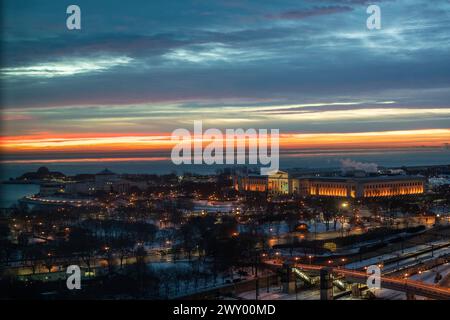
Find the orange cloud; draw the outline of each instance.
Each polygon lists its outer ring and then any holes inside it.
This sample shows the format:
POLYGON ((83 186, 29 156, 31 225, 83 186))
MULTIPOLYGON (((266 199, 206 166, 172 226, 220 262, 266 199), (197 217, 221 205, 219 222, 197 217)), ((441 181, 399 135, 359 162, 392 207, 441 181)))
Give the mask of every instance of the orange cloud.
MULTIPOLYGON (((140 151, 170 150, 177 142, 171 141, 171 133, 145 134, 78 134, 58 135, 42 133, 36 135, 24 136, 9 136, 0 138, 1 149, 7 153, 59 152, 78 152, 82 153, 93 152, 140 151)), ((450 129, 425 129, 421 130, 386 131, 374 132, 348 133, 286 133, 280 135, 280 149, 323 148, 340 148, 344 147, 351 148, 410 147, 419 146, 440 146, 450 140, 450 129)))

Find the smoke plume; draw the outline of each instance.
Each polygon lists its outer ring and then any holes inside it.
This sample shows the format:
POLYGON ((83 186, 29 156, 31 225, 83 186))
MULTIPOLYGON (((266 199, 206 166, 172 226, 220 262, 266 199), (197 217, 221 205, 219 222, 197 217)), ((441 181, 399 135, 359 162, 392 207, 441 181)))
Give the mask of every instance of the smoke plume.
POLYGON ((350 159, 343 159, 339 161, 341 162, 341 168, 343 172, 353 171, 358 170, 364 171, 368 173, 372 173, 377 172, 378 168, 378 165, 374 163, 366 163, 354 161, 350 159))

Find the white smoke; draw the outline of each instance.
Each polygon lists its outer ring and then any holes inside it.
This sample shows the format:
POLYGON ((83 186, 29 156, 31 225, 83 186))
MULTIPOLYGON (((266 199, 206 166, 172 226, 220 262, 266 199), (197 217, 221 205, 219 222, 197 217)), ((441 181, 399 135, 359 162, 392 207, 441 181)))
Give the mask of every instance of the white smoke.
POLYGON ((353 171, 358 170, 364 171, 368 173, 376 173, 378 169, 378 165, 374 163, 366 163, 354 161, 350 159, 344 159, 340 160, 341 164, 341 168, 343 172, 353 171))

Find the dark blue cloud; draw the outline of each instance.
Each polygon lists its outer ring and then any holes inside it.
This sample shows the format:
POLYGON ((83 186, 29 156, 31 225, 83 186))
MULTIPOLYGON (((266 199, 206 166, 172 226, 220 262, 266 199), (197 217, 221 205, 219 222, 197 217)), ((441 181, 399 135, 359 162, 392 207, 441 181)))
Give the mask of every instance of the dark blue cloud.
MULTIPOLYGON (((450 100, 450 49, 449 2, 420 0, 374 1, 382 8, 382 30, 370 31, 366 29, 366 0, 297 1, 293 0, 229 1, 135 1, 131 4, 120 1, 77 1, 82 11, 82 31, 68 31, 65 26, 65 10, 70 1, 3 1, 2 73, 1 89, 4 109, 25 109, 82 105, 122 104, 127 105, 151 103, 186 103, 186 108, 192 110, 206 104, 219 107, 221 103, 266 102, 273 105, 330 101, 396 101, 396 108, 445 108, 450 100)), ((321 108, 337 110, 346 109, 346 105, 321 108)), ((443 122, 430 118, 430 127, 443 122)), ((418 127, 420 123, 409 121, 410 127, 418 127)), ((406 122, 398 123, 401 128, 408 126, 406 122)))
POLYGON ((319 7, 315 7, 301 10, 293 10, 287 11, 277 14, 273 14, 267 15, 267 18, 272 19, 285 19, 290 20, 303 19, 311 17, 339 13, 352 11, 352 8, 347 6, 327 6, 319 7))

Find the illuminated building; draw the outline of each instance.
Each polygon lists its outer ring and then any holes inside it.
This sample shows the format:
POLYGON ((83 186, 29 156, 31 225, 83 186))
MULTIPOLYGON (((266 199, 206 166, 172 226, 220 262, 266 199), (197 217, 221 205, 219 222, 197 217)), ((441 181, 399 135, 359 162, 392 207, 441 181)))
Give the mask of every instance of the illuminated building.
POLYGON ((376 177, 318 177, 302 179, 306 180, 307 188, 307 195, 342 197, 358 198, 399 196, 403 195, 420 194, 424 192, 425 186, 425 178, 414 176, 378 176, 376 177))
POLYGON ((290 178, 288 173, 279 171, 268 176, 253 175, 241 176, 235 177, 235 189, 241 191, 267 192, 280 195, 287 194, 294 194, 316 196, 356 198, 383 197, 422 194, 425 190, 425 178, 418 176, 383 176, 365 177, 361 176, 349 177, 310 177, 290 178))
POLYGON ((99 191, 106 192, 128 192, 131 186, 138 186, 139 183, 130 182, 126 180, 120 178, 120 176, 113 172, 107 169, 106 169, 96 174, 95 175, 93 180, 82 181, 71 183, 67 183, 65 186, 65 194, 86 194, 90 195, 94 194, 99 191))
POLYGON ((292 193, 291 184, 292 180, 290 180, 287 172, 277 171, 267 176, 263 176, 254 174, 240 176, 236 176, 234 180, 234 186, 236 190, 244 191, 263 192, 269 191, 269 193, 282 195, 283 194, 288 194, 292 193))
POLYGON ((239 176, 235 176, 234 179, 234 186, 235 190, 241 191, 262 192, 266 192, 268 188, 268 177, 254 174, 250 174, 252 175, 239 176))
POLYGON ((301 179, 305 181, 307 193, 309 195, 327 196, 344 197, 355 197, 356 193, 356 185, 353 181, 349 181, 345 179, 335 178, 314 178, 310 179, 301 179))
POLYGON ((49 196, 54 195, 58 193, 63 193, 64 191, 64 186, 61 184, 53 183, 49 182, 51 183, 44 183, 40 185, 40 189, 39 194, 41 196, 49 196))
POLYGON ((280 194, 278 195, 286 194, 291 194, 289 175, 287 172, 279 171, 273 173, 268 176, 268 191, 273 194, 280 194))

